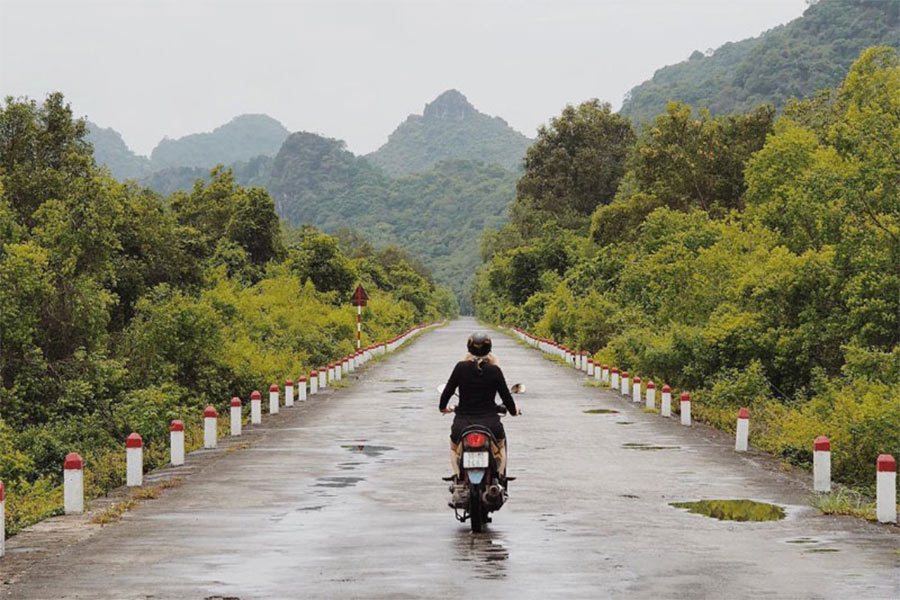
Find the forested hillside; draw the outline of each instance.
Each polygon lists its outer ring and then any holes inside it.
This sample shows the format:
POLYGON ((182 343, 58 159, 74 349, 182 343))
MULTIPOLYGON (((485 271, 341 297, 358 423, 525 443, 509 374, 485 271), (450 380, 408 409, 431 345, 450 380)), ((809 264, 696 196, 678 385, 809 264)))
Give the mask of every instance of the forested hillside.
POLYGON ((665 111, 667 103, 672 100, 707 108, 715 115, 749 111, 762 104, 771 104, 780 109, 792 98, 808 98, 819 90, 836 86, 845 77, 850 65, 864 48, 876 45, 888 45, 900 49, 900 3, 892 0, 821 0, 812 4, 800 18, 750 39, 727 43, 708 55, 696 50, 686 61, 659 69, 650 80, 635 87, 627 95, 620 112, 638 124, 648 122, 665 111))
POLYGON ((193 134, 177 139, 163 139, 152 152, 150 157, 154 170, 170 167, 191 167, 210 168, 217 165, 229 165, 236 162, 248 160, 260 155, 274 156, 289 133, 280 122, 266 115, 241 115, 208 133, 193 134))
POLYGON ((491 117, 480 112, 457 90, 448 90, 426 105, 422 115, 410 115, 390 136, 387 142, 376 151, 366 156, 372 163, 382 168, 390 175, 398 176, 427 170, 443 160, 454 159, 472 160, 499 165, 507 169, 518 171, 526 149, 532 141, 513 129, 501 117, 491 117))
POLYGON ((475 296, 477 313, 488 322, 513 324, 593 354, 596 359, 693 393, 695 417, 732 431, 739 406, 751 408, 754 443, 796 464, 809 464, 815 436, 831 437, 835 478, 871 491, 877 454, 900 454, 900 176, 900 59, 895 48, 880 47, 865 50, 836 89, 808 101, 789 102, 779 119, 770 107, 721 117, 674 103, 637 139, 625 118, 591 102, 568 110, 540 131, 536 144, 529 149, 509 224, 500 234, 488 232, 484 240, 485 267, 480 271, 475 296), (593 187, 577 186, 574 171, 599 183, 593 187))
POLYGON ((400 244, 420 258, 433 270, 436 280, 451 287, 460 299, 463 309, 469 310, 468 291, 475 268, 480 263, 478 239, 483 229, 498 227, 505 221, 505 210, 514 197, 516 175, 498 166, 468 161, 442 161, 427 171, 393 179, 363 158, 355 156, 345 149, 343 142, 303 132, 290 135, 273 163, 268 186, 280 215, 293 224, 310 223, 329 231, 347 227, 359 230, 376 244, 400 244))
POLYGON ((137 155, 127 146, 120 133, 111 128, 103 128, 87 120, 88 131, 85 139, 93 146, 93 155, 96 162, 107 166, 114 177, 120 180, 131 179, 138 179, 147 175, 153 170, 150 161, 147 157, 137 155))
POLYGON ((66 452, 78 451, 89 465, 88 495, 96 495, 120 484, 124 471, 120 449, 127 434, 137 430, 144 438, 148 468, 164 463, 169 420, 182 419, 193 429, 207 404, 224 409, 234 393, 244 395, 347 354, 355 347, 356 314, 348 299, 357 282, 365 284, 371 299, 364 315, 363 342, 386 339, 417 323, 455 315, 456 303, 448 290, 436 286, 422 266, 399 249, 356 244, 352 256, 342 252, 337 239, 309 227, 283 231, 272 200, 264 189, 238 186, 229 170, 215 169, 207 182, 166 198, 132 183, 120 183, 95 166, 84 120, 75 120, 60 94, 52 94, 44 104, 12 99, 0 108, 0 266, 0 379, 0 477, 7 490, 7 531, 12 531, 61 509, 61 463, 66 452))

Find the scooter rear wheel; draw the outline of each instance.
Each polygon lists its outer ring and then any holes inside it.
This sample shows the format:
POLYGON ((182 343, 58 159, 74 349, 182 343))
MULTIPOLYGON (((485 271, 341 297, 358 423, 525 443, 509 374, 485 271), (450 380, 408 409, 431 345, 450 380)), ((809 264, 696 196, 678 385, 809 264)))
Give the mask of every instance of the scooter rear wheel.
POLYGON ((471 531, 474 533, 481 533, 483 530, 486 516, 481 496, 481 486, 472 486, 470 489, 470 510, 469 508, 471 531))

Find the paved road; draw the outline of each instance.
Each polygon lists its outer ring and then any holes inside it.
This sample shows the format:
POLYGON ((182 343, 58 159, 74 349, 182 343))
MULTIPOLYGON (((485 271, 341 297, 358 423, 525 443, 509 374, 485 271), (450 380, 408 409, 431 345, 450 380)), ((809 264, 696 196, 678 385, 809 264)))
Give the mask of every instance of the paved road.
POLYGON ((780 472, 760 455, 736 456, 725 437, 639 412, 615 393, 583 387, 584 378, 501 335, 494 342, 509 381, 526 381, 529 392, 519 398, 526 416, 505 419, 511 443, 511 499, 485 534, 473 535, 446 509, 447 437, 451 418, 438 415, 434 390, 447 376, 475 322, 464 319, 417 339, 409 348, 374 366, 354 385, 286 411, 246 449, 220 455, 194 471, 184 484, 129 513, 124 521, 44 559, 3 592, 13 598, 440 598, 472 596, 511 598, 900 598, 898 530, 848 519, 824 517, 804 506, 804 478, 780 472), (703 498, 756 498, 787 506, 786 520, 760 523, 722 522, 669 507, 668 502, 703 498), (622 444, 646 442, 678 448, 653 452, 625 448, 622 444), (607 407, 623 411, 618 415, 584 414, 583 410, 607 407))

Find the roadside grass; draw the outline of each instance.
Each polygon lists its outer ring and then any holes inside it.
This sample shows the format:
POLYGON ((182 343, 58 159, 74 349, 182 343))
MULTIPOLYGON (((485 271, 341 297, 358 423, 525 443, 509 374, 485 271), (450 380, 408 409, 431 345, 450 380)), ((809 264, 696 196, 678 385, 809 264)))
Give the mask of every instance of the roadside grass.
POLYGON ((644 407, 640 410, 644 413, 654 414, 658 414, 659 410, 655 408, 645 407, 644 407))
POLYGON ((124 513, 134 508, 141 502, 158 498, 162 491, 179 485, 183 482, 180 476, 153 486, 145 486, 129 492, 128 497, 121 501, 115 503, 102 512, 92 517, 90 521, 92 524, 105 525, 120 521, 124 513))
POLYGON ((876 503, 859 492, 843 487, 838 490, 813 496, 809 500, 810 505, 824 514, 851 516, 876 522, 876 503))
POLYGON ((583 382, 584 387, 601 389, 599 388, 607 388, 608 386, 600 381, 595 379, 588 379, 583 382))
POLYGON ((250 443, 244 442, 239 444, 233 445, 226 449, 226 454, 234 453, 234 452, 246 449, 250 447, 250 443))

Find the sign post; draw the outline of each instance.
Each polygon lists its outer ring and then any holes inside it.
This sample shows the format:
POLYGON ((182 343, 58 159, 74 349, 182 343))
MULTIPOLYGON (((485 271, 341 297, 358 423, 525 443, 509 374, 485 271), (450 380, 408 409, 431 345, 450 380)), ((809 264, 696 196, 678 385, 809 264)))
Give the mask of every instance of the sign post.
POLYGON ((352 304, 357 307, 357 350, 361 350, 361 325, 362 319, 361 315, 362 307, 366 306, 369 298, 361 284, 359 284, 356 289, 353 295, 352 304))

